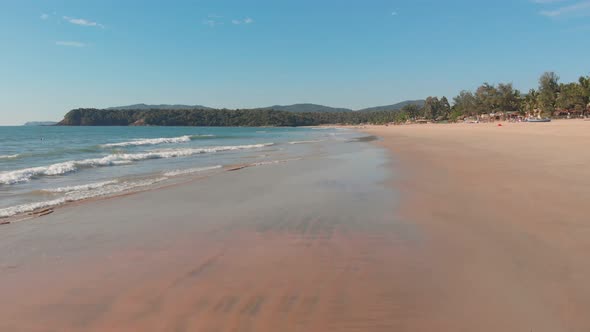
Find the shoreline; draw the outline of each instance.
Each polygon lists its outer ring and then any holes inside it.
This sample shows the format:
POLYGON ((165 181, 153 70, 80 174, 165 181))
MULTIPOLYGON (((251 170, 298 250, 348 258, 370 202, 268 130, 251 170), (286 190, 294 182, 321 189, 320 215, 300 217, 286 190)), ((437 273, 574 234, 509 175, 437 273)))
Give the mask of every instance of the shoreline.
POLYGON ((25 221, 46 216, 52 213, 57 209, 67 208, 71 206, 76 206, 93 202, 98 201, 115 199, 131 195, 157 190, 169 188, 177 186, 188 185, 205 178, 228 172, 232 172, 251 167, 257 167, 283 163, 303 159, 303 158, 280 159, 260 162, 250 163, 233 164, 221 166, 218 172, 204 172, 207 174, 198 174, 202 172, 187 173, 169 176, 165 176, 167 183, 160 184, 159 181, 152 184, 118 192, 70 201, 55 205, 51 205, 20 213, 12 216, 4 217, 0 217, 0 226, 13 224, 18 222, 25 221))
POLYGON ((257 331, 514 331, 586 331, 590 325, 585 311, 590 303, 590 266, 586 258, 590 243, 584 203, 590 196, 589 169, 590 151, 583 150, 590 134, 590 122, 526 125, 426 125, 364 128, 361 132, 381 138, 376 141, 334 145, 329 154, 321 154, 272 167, 246 167, 237 172, 224 171, 220 176, 208 176, 116 198, 72 203, 47 216, 40 222, 26 222, 0 229, 0 250, 7 254, 0 258, 0 329, 30 331, 49 329, 76 331, 176 330, 257 331))
MULTIPOLYGON (((412 226, 391 219, 390 203, 398 198, 396 194, 383 185, 389 171, 383 166, 387 159, 386 152, 363 141, 333 145, 328 153, 271 167, 251 167, 192 183, 59 209, 38 222, 17 223, 0 231, 0 285, 0 330, 36 331, 40 330, 101 331, 107 330, 176 331, 212 330, 225 331, 286 331, 297 328, 312 331, 351 329, 360 324, 371 324, 372 310, 363 309, 372 306, 385 308, 389 297, 375 301, 394 272, 385 262, 395 254, 394 249, 413 241, 412 226), (346 320, 339 316, 342 311, 346 312, 346 320)), ((384 316, 384 327, 395 323, 391 318, 384 316)))
MULTIPOLYGON (((276 157, 280 159, 265 159, 270 155, 265 155, 263 159, 257 162, 238 161, 231 163, 211 167, 195 168, 191 168, 143 174, 145 176, 135 177, 128 177, 139 183, 129 183, 131 187, 105 193, 99 192, 88 197, 75 197, 71 198, 65 197, 59 197, 58 199, 48 198, 44 201, 32 202, 27 204, 8 206, 0 208, 0 226, 47 215, 54 212, 54 210, 71 204, 76 204, 96 200, 114 198, 140 192, 152 190, 171 185, 181 184, 187 181, 192 181, 195 176, 199 178, 229 171, 234 171, 249 167, 265 166, 271 164, 289 162, 300 158, 304 155, 296 154, 290 157, 288 154, 280 153, 276 157), (11 215, 5 215, 2 213, 14 213, 8 210, 20 210, 21 206, 24 211, 11 215), (153 183, 141 183, 145 181, 153 180, 153 183), (218 167, 219 171, 213 172, 218 167), (193 169, 196 171, 184 173, 190 171, 193 169), (178 174, 168 175, 177 172, 178 174), (57 202, 57 200, 62 200, 62 202, 57 202)), ((283 144, 296 145, 303 144, 318 143, 328 141, 328 139, 323 139, 319 140, 310 140, 292 141, 284 143, 277 143, 278 145, 283 144)), ((368 137, 349 137, 348 141, 365 142, 371 141, 374 138, 368 137)), ((97 180, 97 184, 105 184, 118 183, 118 178, 97 180)), ((46 190, 36 190, 42 192, 56 193, 56 191, 46 190)), ((243 156, 242 158, 258 158, 258 156, 254 157, 243 156)), ((115 145, 128 143, 130 142, 114 143, 115 145)), ((329 129, 321 127, 314 127, 318 129, 329 129)), ((93 186, 93 182, 87 184, 93 186)))

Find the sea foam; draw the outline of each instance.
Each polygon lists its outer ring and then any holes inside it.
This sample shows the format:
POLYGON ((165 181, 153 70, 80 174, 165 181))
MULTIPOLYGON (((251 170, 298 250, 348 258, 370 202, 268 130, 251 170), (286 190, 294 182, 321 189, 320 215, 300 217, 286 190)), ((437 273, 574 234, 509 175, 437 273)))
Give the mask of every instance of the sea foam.
POLYGON ((87 184, 74 186, 70 186, 55 188, 45 189, 41 190, 45 192, 56 193, 65 193, 69 192, 78 191, 90 190, 99 188, 114 184, 119 182, 117 180, 113 180, 111 181, 107 181, 87 184))
POLYGON ((205 167, 199 168, 194 168, 181 170, 177 170, 171 171, 164 173, 164 176, 174 177, 175 176, 184 175, 202 172, 218 169, 220 169, 224 166, 220 165, 216 165, 216 166, 205 167))
POLYGON ((273 165, 277 164, 286 163, 288 162, 301 160, 304 158, 290 158, 292 159, 273 160, 269 161, 265 161, 253 163, 252 162, 251 166, 256 166, 273 165))
POLYGON ((292 145, 301 144, 305 144, 318 143, 323 141, 325 140, 309 140, 305 141, 293 141, 288 143, 292 145))
POLYGON ((105 183, 101 186, 94 186, 90 185, 84 186, 78 186, 76 190, 70 190, 75 188, 73 187, 69 187, 63 197, 58 198, 51 200, 20 205, 0 209, 0 218, 5 218, 33 211, 44 208, 48 208, 58 206, 69 202, 73 202, 92 198, 106 196, 126 192, 143 187, 149 186, 166 180, 169 178, 163 177, 158 178, 134 181, 124 182, 111 181, 110 185, 105 183))
POLYGON ((168 138, 138 139, 131 141, 115 143, 104 144, 100 146, 104 148, 117 147, 136 146, 153 145, 164 144, 185 143, 197 138, 210 137, 214 137, 214 135, 186 135, 184 136, 168 138))
POLYGON ((64 175, 76 171, 81 168, 122 165, 137 161, 153 159, 159 159, 181 157, 186 157, 198 154, 260 148, 273 145, 275 143, 266 143, 262 144, 227 146, 207 147, 199 148, 173 149, 152 151, 140 153, 124 154, 113 154, 98 158, 64 162, 46 166, 42 166, 4 172, 0 172, 0 184, 9 185, 29 181, 33 178, 41 176, 45 176, 64 175))
POLYGON ((20 157, 20 155, 18 154, 14 154, 12 155, 0 155, 0 159, 16 159, 20 157))

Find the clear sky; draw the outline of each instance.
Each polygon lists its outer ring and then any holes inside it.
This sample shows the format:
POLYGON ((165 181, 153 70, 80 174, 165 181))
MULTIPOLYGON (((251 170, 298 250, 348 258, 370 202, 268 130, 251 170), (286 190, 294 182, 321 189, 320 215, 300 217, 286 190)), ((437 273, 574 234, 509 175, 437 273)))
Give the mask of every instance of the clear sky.
POLYGON ((1 0, 0 8, 0 124, 20 124, 29 120, 59 120, 68 110, 79 107, 104 107, 143 103, 200 104, 213 107, 241 108, 307 102, 357 109, 434 95, 452 97, 463 89, 473 89, 482 83, 512 82, 524 91, 536 86, 538 77, 546 70, 556 71, 565 82, 590 73, 590 0, 429 0, 271 0, 133 1, 129 0, 55 1, 1 0))

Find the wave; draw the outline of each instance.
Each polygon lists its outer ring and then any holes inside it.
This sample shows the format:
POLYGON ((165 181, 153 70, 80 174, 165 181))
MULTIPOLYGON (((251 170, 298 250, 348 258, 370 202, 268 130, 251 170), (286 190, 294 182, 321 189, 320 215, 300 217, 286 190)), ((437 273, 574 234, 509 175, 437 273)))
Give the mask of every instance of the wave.
POLYGON ((0 159, 16 159, 20 157, 20 155, 18 154, 14 154, 12 155, 0 155, 0 159))
POLYGON ((48 176, 63 175, 74 172, 81 168, 108 166, 115 166, 143 160, 156 159, 162 159, 180 157, 186 157, 198 154, 241 150, 259 148, 274 145, 274 143, 232 146, 223 146, 198 148, 176 149, 164 150, 130 154, 113 154, 100 158, 89 159, 73 161, 69 161, 46 166, 35 167, 18 170, 4 172, 0 173, 0 184, 9 185, 30 181, 33 178, 41 176, 48 176))
POLYGON ((40 209, 54 207, 70 202, 80 201, 81 200, 111 195, 130 191, 135 189, 152 185, 169 179, 165 177, 158 178, 129 182, 118 183, 116 181, 111 184, 100 187, 75 190, 74 191, 66 192, 64 196, 56 199, 14 206, 6 208, 0 209, 0 218, 5 218, 34 211, 40 209))
POLYGON ((294 145, 299 144, 303 144, 318 143, 323 141, 325 140, 310 140, 306 141, 297 141, 289 142, 289 144, 294 145))
POLYGON ((107 181, 87 184, 83 185, 73 186, 62 187, 49 189, 43 189, 42 191, 46 192, 55 193, 64 193, 78 191, 97 189, 105 186, 117 183, 119 182, 117 180, 113 180, 111 181, 107 181))
POLYGON ((201 172, 212 170, 219 169, 223 167, 222 165, 216 165, 218 166, 204 167, 200 168, 196 168, 180 170, 171 171, 164 173, 164 176, 174 177, 175 176, 184 175, 201 172))
POLYGON ((213 135, 186 135, 184 136, 168 138, 157 138, 149 139, 147 138, 124 142, 104 144, 100 146, 104 148, 116 147, 137 146, 152 145, 165 144, 184 143, 189 142, 193 140, 198 138, 211 137, 216 137, 213 135))

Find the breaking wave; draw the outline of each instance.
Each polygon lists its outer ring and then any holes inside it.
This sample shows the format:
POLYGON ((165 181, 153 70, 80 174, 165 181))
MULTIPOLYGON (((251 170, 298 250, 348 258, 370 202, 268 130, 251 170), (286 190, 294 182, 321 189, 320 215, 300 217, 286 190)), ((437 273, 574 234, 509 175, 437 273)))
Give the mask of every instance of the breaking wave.
POLYGON ((198 154, 260 148, 273 145, 275 143, 266 143, 262 144, 245 145, 231 146, 224 146, 197 148, 175 149, 152 151, 142 153, 124 154, 112 154, 99 158, 63 162, 45 166, 36 167, 4 172, 0 172, 0 184, 7 185, 30 181, 33 178, 41 176, 48 176, 63 175, 74 172, 81 168, 109 166, 115 166, 143 160, 182 157, 186 157, 198 154))
POLYGON ((11 155, 0 155, 0 160, 3 159, 16 159, 20 157, 20 155, 18 154, 15 154, 11 155))
POLYGON ((115 143, 104 144, 100 146, 104 148, 116 147, 137 146, 152 145, 165 144, 184 143, 189 142, 195 139, 209 137, 216 137, 213 135, 186 135, 184 136, 168 138, 139 139, 131 141, 115 143))
MULTIPOLYGON (((73 202, 91 198, 106 196, 130 191, 139 188, 148 186, 167 180, 166 176, 159 178, 135 181, 119 183, 116 181, 112 181, 112 183, 92 188, 93 187, 78 186, 78 189, 67 191, 62 197, 51 200, 20 205, 0 209, 0 218, 5 218, 34 211, 40 209, 58 206, 69 202, 73 202)), ((74 188, 69 186, 68 190, 74 188)))
POLYGON ((221 165, 217 165, 215 166, 198 168, 194 168, 181 170, 177 170, 171 171, 164 173, 164 176, 174 177, 175 176, 184 175, 202 172, 211 170, 220 169, 224 166, 221 165))
POLYGON ((99 188, 113 184, 118 183, 117 179, 111 181, 107 181, 82 185, 62 187, 49 189, 43 189, 42 191, 46 192, 55 193, 64 193, 76 191, 90 190, 99 188))

